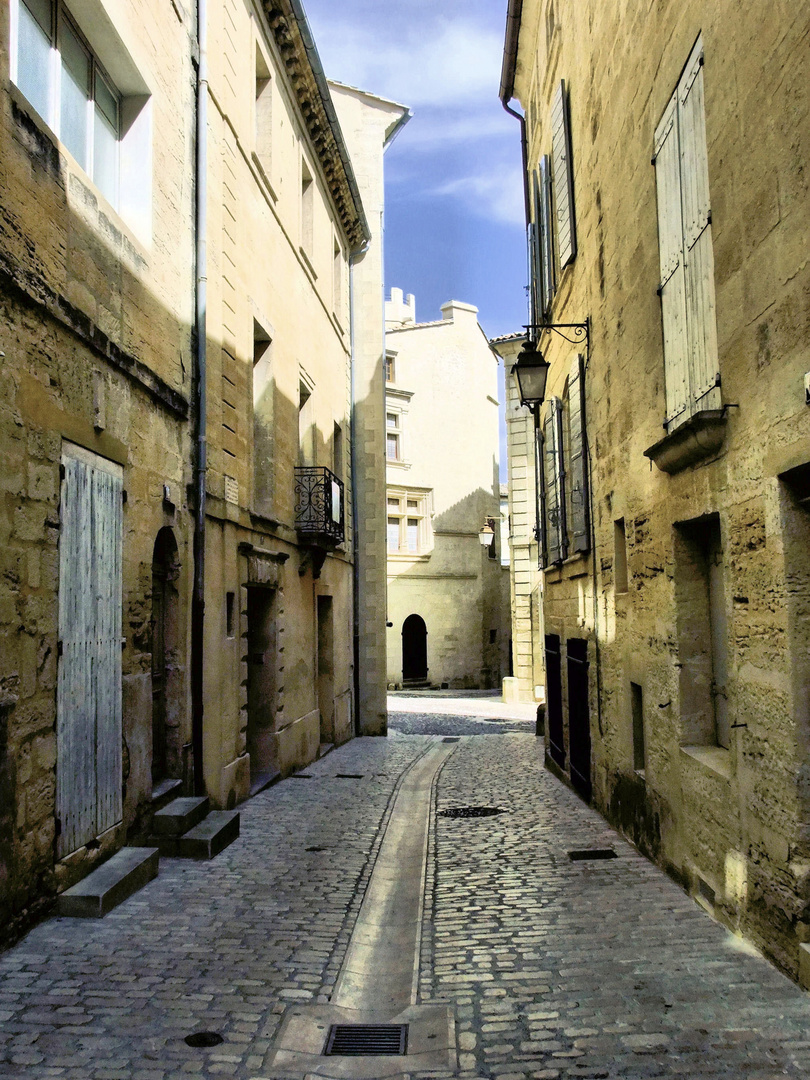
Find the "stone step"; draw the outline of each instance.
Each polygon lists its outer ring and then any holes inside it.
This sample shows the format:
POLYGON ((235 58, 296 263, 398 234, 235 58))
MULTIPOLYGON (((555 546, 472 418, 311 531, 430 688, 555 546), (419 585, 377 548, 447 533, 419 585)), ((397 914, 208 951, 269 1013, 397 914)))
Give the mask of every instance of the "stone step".
POLYGON ((176 848, 174 854, 181 857, 205 860, 213 858, 238 837, 240 830, 240 815, 238 811, 212 811, 202 822, 174 841, 176 848))
POLYGON ((84 879, 61 894, 57 902, 57 911, 60 916, 98 918, 103 916, 157 876, 158 872, 159 853, 157 848, 125 847, 93 871, 84 879))
POLYGON ((165 807, 154 814, 152 829, 156 843, 160 837, 179 837, 187 832, 205 818, 209 808, 209 800, 207 796, 201 797, 182 797, 174 799, 165 807))

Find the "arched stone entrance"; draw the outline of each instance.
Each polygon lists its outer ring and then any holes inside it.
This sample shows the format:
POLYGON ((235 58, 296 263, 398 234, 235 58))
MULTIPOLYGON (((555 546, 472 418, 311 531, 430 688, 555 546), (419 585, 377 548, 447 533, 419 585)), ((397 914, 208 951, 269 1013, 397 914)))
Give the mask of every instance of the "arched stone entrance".
POLYGON ((427 629, 424 620, 417 614, 411 614, 404 621, 402 631, 402 649, 403 665, 402 672, 403 682, 423 681, 427 680, 428 671, 427 656, 427 629))
POLYGON ((177 691, 178 598, 177 581, 180 567, 177 544, 172 529, 168 526, 159 530, 154 547, 152 569, 152 614, 151 619, 152 641, 152 782, 154 788, 167 778, 179 778, 181 766, 177 736, 177 691))

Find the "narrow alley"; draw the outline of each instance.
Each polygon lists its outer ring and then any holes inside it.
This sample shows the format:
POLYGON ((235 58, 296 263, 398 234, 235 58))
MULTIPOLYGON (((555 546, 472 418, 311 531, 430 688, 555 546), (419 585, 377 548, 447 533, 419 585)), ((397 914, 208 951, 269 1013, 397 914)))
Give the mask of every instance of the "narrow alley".
POLYGON ((241 837, 211 863, 162 858, 158 877, 101 921, 51 917, 0 958, 0 1075, 6 1080, 177 1080, 191 1076, 248 1078, 412 1076, 550 1080, 579 1077, 805 1077, 810 1071, 810 1002, 801 990, 716 922, 542 766, 542 747, 525 706, 508 707, 481 694, 463 701, 437 696, 390 698, 391 733, 388 738, 357 738, 242 805, 241 837), (292 1017, 347 1001, 346 957, 359 940, 358 925, 375 921, 367 903, 377 862, 399 889, 392 835, 408 778, 432 753, 439 763, 423 785, 427 856, 402 871, 416 887, 421 911, 417 933, 419 960, 409 1006, 414 1030, 424 1012, 448 1015, 449 1045, 423 1069, 412 1053, 372 1058, 317 1055, 315 1064, 282 1048, 292 1017), (186 1037, 204 1032, 219 1036, 210 1047, 189 1046, 186 1037), (487 807, 498 811, 487 816, 447 816, 447 811, 487 807))

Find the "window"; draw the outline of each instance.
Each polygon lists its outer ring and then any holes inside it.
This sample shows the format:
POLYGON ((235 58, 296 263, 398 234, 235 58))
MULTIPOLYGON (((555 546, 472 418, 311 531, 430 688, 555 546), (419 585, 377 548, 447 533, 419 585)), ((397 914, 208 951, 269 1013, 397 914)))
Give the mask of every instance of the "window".
POLYGON ((333 240, 333 310, 338 319, 343 315, 344 275, 344 260, 342 248, 336 236, 333 240))
POLYGON ((614 589, 616 593, 626 593, 628 589, 628 575, 627 552, 625 518, 614 521, 614 589))
POLYGON ((253 502, 254 512, 273 517, 273 481, 276 472, 273 466, 275 451, 275 388, 272 363, 273 350, 270 333, 254 319, 253 332, 253 502))
POLYGON ((643 691, 640 684, 630 682, 631 696, 632 737, 633 747, 633 767, 635 771, 643 774, 646 768, 646 757, 643 708, 643 691))
POLYGON ((713 259, 704 104, 703 54, 702 39, 698 40, 655 133, 654 158, 656 173, 660 272, 659 294, 661 298, 666 392, 666 426, 670 429, 700 412, 721 408, 720 377, 718 372, 713 259))
POLYGON ((401 443, 400 414, 395 412, 386 412, 386 456, 388 460, 397 461, 402 460, 401 451, 401 443))
POLYGON ((544 507, 543 532, 544 543, 540 546, 545 553, 546 565, 552 565, 561 562, 567 557, 568 549, 565 514, 565 479, 562 437, 562 404, 559 398, 548 398, 542 428, 544 507))
POLYGON ((385 378, 387 383, 391 383, 395 382, 395 358, 394 354, 388 353, 385 358, 385 378))
POLYGON ((267 63, 257 42, 255 57, 255 152, 266 175, 270 173, 272 138, 272 114, 273 92, 272 81, 267 63))
POLYGON ((314 183, 312 175, 305 160, 302 157, 301 166, 301 244, 304 251, 310 256, 313 251, 314 192, 314 183))
POLYGON ((679 523, 675 530, 675 591, 679 657, 680 709, 683 725, 681 742, 685 745, 719 746, 728 749, 730 741, 730 722, 727 698, 728 654, 728 626, 724 582, 724 560, 719 515, 711 515, 679 523))
POLYGON ((13 77, 18 87, 111 204, 117 208, 119 201, 119 144, 121 137, 121 100, 119 92, 86 41, 61 0, 17 0, 17 39, 13 77))
POLYGON ((538 169, 533 173, 532 184, 534 211, 534 221, 529 227, 531 282, 531 296, 535 323, 543 322, 551 305, 555 290, 555 273, 553 247, 551 202, 551 174, 549 156, 541 157, 538 169))
POLYGON ((389 489, 387 499, 387 544, 389 554, 410 555, 424 555, 432 548, 432 529, 430 521, 430 493, 425 491, 419 492, 393 490, 389 489))
POLYGON ((299 465, 314 466, 316 462, 316 431, 314 417, 313 387, 306 379, 302 378, 299 383, 299 465))
POLYGON ((232 638, 235 636, 235 592, 226 592, 226 638, 232 638))

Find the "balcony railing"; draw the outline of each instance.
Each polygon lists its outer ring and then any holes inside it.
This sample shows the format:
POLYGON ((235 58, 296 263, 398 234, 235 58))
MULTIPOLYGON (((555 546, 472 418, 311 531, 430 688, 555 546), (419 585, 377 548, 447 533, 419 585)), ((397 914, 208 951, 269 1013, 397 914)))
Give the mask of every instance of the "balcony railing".
POLYGON ((322 466, 295 466, 295 527, 300 536, 319 543, 340 544, 345 540, 344 507, 344 484, 331 470, 322 466))

